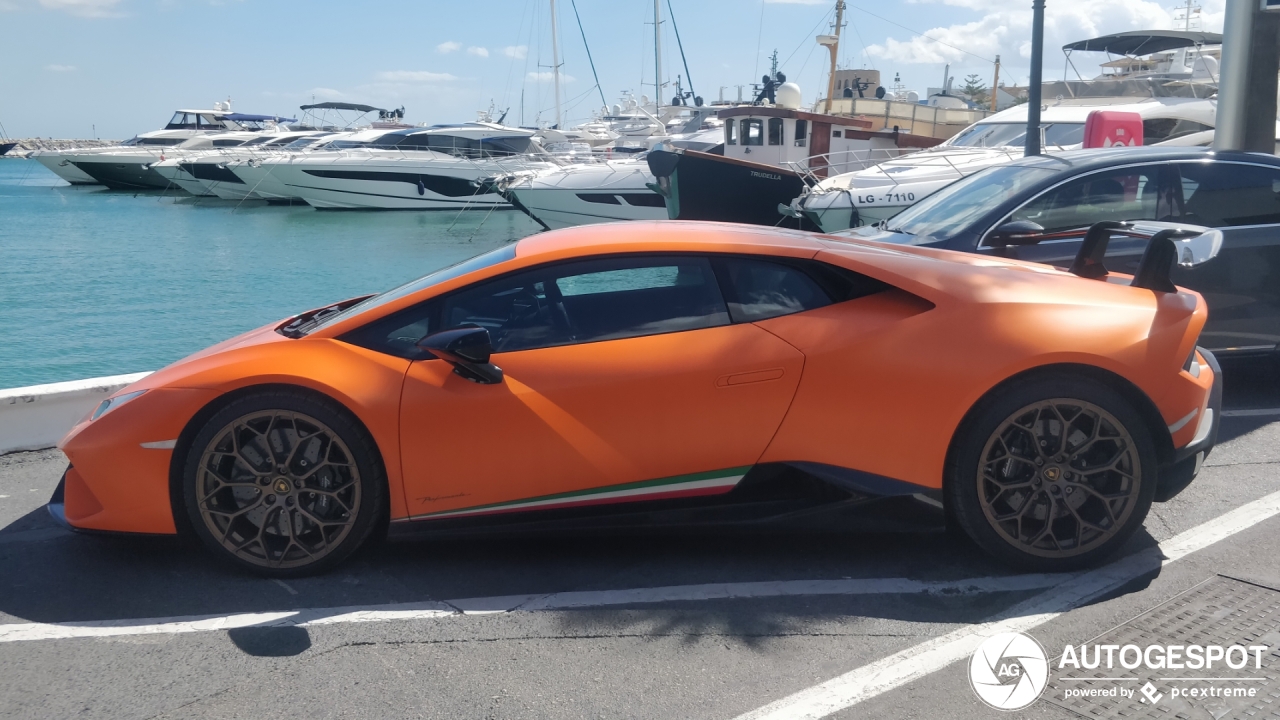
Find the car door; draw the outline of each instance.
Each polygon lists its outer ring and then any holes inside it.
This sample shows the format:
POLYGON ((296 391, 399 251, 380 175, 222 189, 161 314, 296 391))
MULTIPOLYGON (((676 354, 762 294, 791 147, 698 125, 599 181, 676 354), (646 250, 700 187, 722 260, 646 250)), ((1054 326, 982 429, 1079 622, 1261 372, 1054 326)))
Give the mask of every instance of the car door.
MULTIPOLYGON (((1095 171, 1063 182, 1032 198, 1012 212, 1003 222, 1026 221, 1040 225, 1046 233, 1060 233, 1079 230, 1078 234, 1066 238, 1046 240, 1036 244, 998 248, 982 245, 981 252, 1066 267, 1070 265, 1079 251, 1085 231, 1094 223, 1106 220, 1177 220, 1178 207, 1170 195, 1176 173, 1159 164, 1145 164, 1095 171)), ((1135 271, 1146 246, 1146 240, 1116 237, 1111 240, 1106 259, 1108 270, 1130 274, 1135 271)))
POLYGON ((432 302, 409 332, 412 337, 469 323, 489 328, 494 346, 492 361, 506 373, 501 384, 479 385, 458 375, 441 359, 414 361, 406 375, 401 412, 402 474, 411 517, 439 518, 713 494, 731 490, 749 466, 756 462, 783 418, 798 384, 804 359, 797 349, 749 322, 734 322, 707 256, 610 256, 542 266, 479 284, 432 302))
POLYGON ((1222 160, 1214 162, 1183 162, 1174 164, 1181 221, 1221 229, 1224 243, 1216 259, 1191 269, 1176 267, 1172 276, 1175 283, 1203 293, 1211 311, 1200 343, 1214 351, 1241 352, 1262 352, 1275 350, 1280 341, 1280 167, 1222 160))

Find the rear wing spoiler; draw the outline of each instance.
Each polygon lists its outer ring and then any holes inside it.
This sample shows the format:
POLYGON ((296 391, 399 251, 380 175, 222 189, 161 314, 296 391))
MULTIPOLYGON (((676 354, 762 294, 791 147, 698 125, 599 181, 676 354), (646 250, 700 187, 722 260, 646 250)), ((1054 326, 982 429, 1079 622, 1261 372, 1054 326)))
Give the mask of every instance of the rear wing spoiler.
POLYGON ((1160 292, 1175 292, 1176 288, 1170 277, 1175 262, 1182 267, 1194 267, 1214 259, 1222 249, 1223 237, 1221 231, 1201 226, 1179 223, 1151 221, 1134 221, 1130 222, 1102 221, 1090 226, 1069 272, 1089 279, 1104 279, 1109 274, 1103 263, 1110 240, 1115 235, 1137 238, 1149 238, 1148 244, 1130 285, 1160 292))

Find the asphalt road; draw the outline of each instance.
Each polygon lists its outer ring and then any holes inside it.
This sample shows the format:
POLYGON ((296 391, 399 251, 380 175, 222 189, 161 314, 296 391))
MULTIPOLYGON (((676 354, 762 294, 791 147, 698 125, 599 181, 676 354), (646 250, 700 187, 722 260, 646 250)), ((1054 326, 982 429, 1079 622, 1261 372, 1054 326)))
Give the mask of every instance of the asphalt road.
MULTIPOLYGON (((946 534, 724 537, 698 536, 401 543, 376 547, 329 576, 281 582, 237 575, 176 539, 94 539, 55 527, 42 509, 65 464, 56 450, 0 456, 0 717, 161 718, 588 718, 883 717, 887 718, 1120 717, 1121 704, 1071 710, 1054 687, 1030 708, 1011 714, 988 709, 970 688, 965 637, 1000 629, 989 620, 1018 624, 1053 655, 1129 625, 1134 618, 1222 583, 1248 582, 1263 597, 1249 608, 1280 607, 1280 505, 1280 412, 1225 417, 1219 445, 1196 482, 1174 501, 1157 506, 1112 569, 1066 578, 1014 576, 968 543, 946 534)), ((1141 705, 1159 717, 1280 717, 1280 650, 1271 647, 1270 668, 1251 707, 1215 700, 1177 705, 1164 682, 1161 704, 1141 705)), ((1280 371, 1270 365, 1227 366, 1228 409, 1280 408, 1280 371)), ((1253 634, 1280 647, 1280 609, 1274 625, 1253 634)))

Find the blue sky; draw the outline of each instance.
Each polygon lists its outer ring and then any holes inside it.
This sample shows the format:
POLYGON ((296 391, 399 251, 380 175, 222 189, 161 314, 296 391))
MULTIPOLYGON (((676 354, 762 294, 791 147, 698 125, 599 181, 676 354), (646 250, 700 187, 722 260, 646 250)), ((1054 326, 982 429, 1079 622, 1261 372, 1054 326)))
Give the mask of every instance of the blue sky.
MULTIPOLYGON (((325 0, 0 0, 0 120, 9 136, 124 138, 160 126, 177 107, 206 107, 229 96, 240 112, 294 114, 298 105, 315 100, 343 100, 387 107, 406 106, 409 121, 434 123, 473 120, 478 109, 510 107, 509 123, 523 122, 553 121, 554 105, 548 74, 551 52, 549 0, 335 2, 325 0)), ((897 71, 908 88, 920 91, 939 84, 947 61, 956 77, 976 72, 990 85, 994 55, 1002 55, 1002 81, 1026 81, 1031 0, 909 0, 891 3, 849 0, 840 65, 878 68, 887 85, 897 71)), ((826 54, 812 38, 828 30, 834 0, 671 0, 696 90, 710 101, 723 90, 727 99, 768 69, 768 54, 777 49, 783 71, 800 84, 809 103, 826 85, 826 54)), ((652 0, 575 0, 607 100, 616 103, 624 90, 653 94, 652 0)), ((1048 0, 1046 76, 1062 75, 1062 43, 1107 32, 1172 26, 1172 4, 1143 0, 1048 0)), ((585 120, 600 103, 570 0, 558 0, 565 120, 585 120)), ((667 0, 663 0, 663 73, 666 83, 685 73, 669 19, 667 0)), ((1206 29, 1221 29, 1222 0, 1204 1, 1206 29)))

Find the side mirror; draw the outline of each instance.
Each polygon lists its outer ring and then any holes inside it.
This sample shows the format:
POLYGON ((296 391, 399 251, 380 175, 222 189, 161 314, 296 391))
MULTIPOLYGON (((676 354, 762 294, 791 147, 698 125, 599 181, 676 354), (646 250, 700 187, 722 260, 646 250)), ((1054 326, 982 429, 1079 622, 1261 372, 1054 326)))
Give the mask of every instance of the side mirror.
POLYGON ((1038 244, 1043 238, 1044 228, 1037 223, 1025 220, 1016 220, 1002 224, 992 231, 987 238, 987 245, 994 247, 1003 247, 1038 244))
POLYGON ((454 372, 467 379, 482 384, 497 384, 503 381, 503 370, 490 362, 492 345, 488 329, 475 325, 465 325, 431 334, 421 340, 417 346, 454 366, 454 372))

